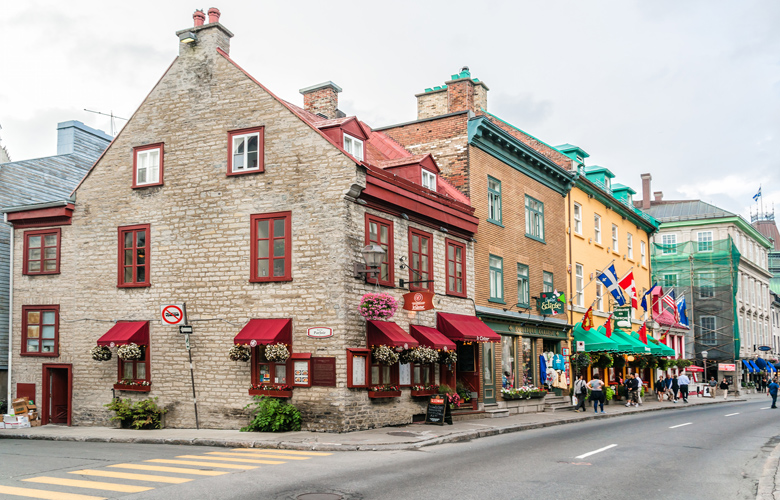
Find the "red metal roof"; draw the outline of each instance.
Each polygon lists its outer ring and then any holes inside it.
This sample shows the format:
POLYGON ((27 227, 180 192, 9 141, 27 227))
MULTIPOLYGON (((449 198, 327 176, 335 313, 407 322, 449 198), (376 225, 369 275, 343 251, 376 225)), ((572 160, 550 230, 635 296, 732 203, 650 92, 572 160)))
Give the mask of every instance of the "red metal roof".
POLYGON ((281 318, 279 319, 251 319, 238 334, 234 339, 234 344, 249 344, 252 340, 256 341, 259 345, 282 343, 290 346, 292 342, 292 320, 288 318, 281 318))
POLYGON ((370 347, 382 345, 393 347, 413 348, 419 345, 418 341, 413 338, 394 322, 367 320, 367 345, 370 347))
POLYGON ((501 342, 501 337, 475 316, 471 316, 447 313, 437 313, 437 329, 453 341, 480 342, 501 342))
POLYGON ((410 333, 421 345, 435 349, 441 349, 456 350, 456 344, 439 331, 433 328, 417 325, 410 325, 410 333))
POLYGON ((118 322, 110 329, 98 339, 97 344, 101 346, 122 345, 133 343, 140 345, 149 345, 149 321, 137 321, 135 322, 118 322))

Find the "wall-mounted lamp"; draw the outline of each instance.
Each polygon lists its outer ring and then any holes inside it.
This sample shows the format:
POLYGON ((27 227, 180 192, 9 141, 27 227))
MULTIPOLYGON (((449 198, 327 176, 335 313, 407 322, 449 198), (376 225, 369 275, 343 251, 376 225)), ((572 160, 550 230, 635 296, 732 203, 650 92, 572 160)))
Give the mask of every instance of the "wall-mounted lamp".
POLYGON ((196 44, 198 40, 197 36, 195 33, 191 32, 180 33, 179 38, 180 42, 186 44, 196 44))
POLYGON ((402 218, 408 221, 409 220, 409 216, 407 214, 403 213, 400 214, 402 218))
POLYGON ((361 266, 361 263, 357 262, 354 263, 354 277, 359 278, 364 274, 368 277, 372 277, 376 278, 380 271, 380 267, 386 252, 382 247, 374 243, 372 243, 363 248, 361 251, 362 256, 365 263, 365 267, 361 266))
POLYGON ((471 239, 471 243, 472 242, 476 243, 477 241, 477 239, 472 237, 471 239))
POLYGON ((357 203, 362 205, 366 205, 367 203, 364 199, 360 199, 360 198, 356 200, 357 203))
POLYGON ((440 227, 439 230, 444 233, 448 233, 449 232, 447 228, 443 227, 440 227))

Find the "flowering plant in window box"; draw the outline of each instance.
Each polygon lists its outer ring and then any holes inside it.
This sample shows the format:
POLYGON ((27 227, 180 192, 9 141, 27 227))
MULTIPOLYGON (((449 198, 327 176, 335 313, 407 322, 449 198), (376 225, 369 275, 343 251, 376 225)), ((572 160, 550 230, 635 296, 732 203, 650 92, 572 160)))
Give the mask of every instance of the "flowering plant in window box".
POLYGON ((292 397, 292 387, 288 385, 279 385, 263 384, 255 385, 253 384, 249 391, 249 395, 262 395, 279 398, 288 398, 292 397))
POLYGON ((398 303, 396 299, 390 295, 381 293, 366 293, 361 299, 359 310, 361 315, 368 320, 386 320, 391 318, 395 313, 398 307, 398 303))
POLYGON ((249 347, 245 345, 239 345, 237 344, 232 346, 229 350, 228 355, 230 360, 235 361, 241 361, 246 362, 250 360, 251 356, 251 352, 249 347))
POLYGON ((144 381, 138 382, 134 380, 130 379, 123 379, 116 382, 113 387, 117 390, 127 391, 144 392, 149 392, 151 389, 151 381, 144 381))
POLYGON ((448 351, 438 351, 438 361, 440 364, 451 365, 455 364, 457 361, 457 352, 452 350, 448 351))
POLYGON ((117 350, 117 356, 121 359, 126 361, 137 360, 141 359, 142 355, 141 348, 137 344, 133 343, 123 345, 119 346, 117 350))
POLYGON ((419 384, 411 386, 411 396, 416 397, 424 397, 433 395, 438 393, 439 386, 434 384, 419 384))
POLYGON ((290 356, 289 350, 285 344, 280 343, 273 345, 270 344, 265 347, 265 356, 268 361, 275 362, 285 362, 290 356))
POLYGON ((386 365, 393 365, 399 361, 399 354, 397 353, 391 348, 385 345, 381 345, 379 346, 375 346, 372 351, 373 359, 377 362, 386 365))
POLYGON ((400 386, 392 384, 384 384, 386 385, 373 386, 368 389, 368 394, 369 398, 387 398, 400 397, 401 395, 400 386))
POLYGON ((109 347, 105 346, 94 346, 90 351, 93 360, 100 361, 109 361, 112 357, 112 353, 109 347))
POLYGON ((419 346, 409 351, 409 358, 411 362, 421 364, 432 364, 438 362, 439 358, 439 353, 437 350, 430 348, 426 346, 419 346))

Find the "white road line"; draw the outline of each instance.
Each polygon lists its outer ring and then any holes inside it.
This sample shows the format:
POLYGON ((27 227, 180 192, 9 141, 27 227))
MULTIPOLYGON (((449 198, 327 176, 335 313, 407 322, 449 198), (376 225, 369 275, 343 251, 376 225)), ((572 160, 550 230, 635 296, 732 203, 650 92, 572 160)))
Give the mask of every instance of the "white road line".
POLYGON ((772 407, 764 407, 759 409, 761 409, 762 410, 769 409, 772 407))
POLYGON ((726 417, 735 416, 733 415, 738 415, 741 413, 734 413, 730 414, 724 415, 726 417))
POLYGON ((617 446, 617 444, 612 444, 607 446, 591 452, 575 457, 575 458, 580 459, 582 459, 590 456, 595 454, 609 449, 617 446))
POLYGON ((690 421, 689 423, 685 423, 669 427, 671 429, 673 429, 689 425, 693 425, 692 424, 690 421))

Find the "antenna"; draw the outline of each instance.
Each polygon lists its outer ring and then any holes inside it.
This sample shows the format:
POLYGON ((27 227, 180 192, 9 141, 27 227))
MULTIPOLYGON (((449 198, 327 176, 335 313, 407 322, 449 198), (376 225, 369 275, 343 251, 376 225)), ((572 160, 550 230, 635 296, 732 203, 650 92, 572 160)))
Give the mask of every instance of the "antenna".
POLYGON ((85 108, 84 111, 110 117, 110 122, 111 132, 112 138, 116 134, 115 130, 116 128, 115 123, 115 119, 123 120, 128 122, 128 119, 122 118, 114 115, 112 111, 108 114, 101 112, 90 110, 85 108))

